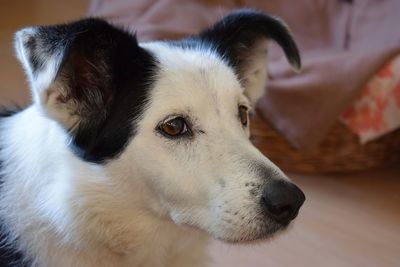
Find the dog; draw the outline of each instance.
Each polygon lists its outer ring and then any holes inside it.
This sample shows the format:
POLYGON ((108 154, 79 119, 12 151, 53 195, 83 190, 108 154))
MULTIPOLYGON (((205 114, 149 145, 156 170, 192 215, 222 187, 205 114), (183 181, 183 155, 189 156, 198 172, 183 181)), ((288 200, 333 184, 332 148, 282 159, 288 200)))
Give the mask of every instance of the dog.
POLYGON ((301 65, 298 49, 288 29, 281 20, 255 10, 245 9, 230 13, 211 27, 197 34, 180 40, 139 43, 134 34, 98 18, 88 18, 67 24, 26 28, 16 33, 15 41, 16 53, 27 75, 34 104, 21 110, 3 112, 0 121, 0 159, 1 165, 0 214, 2 245, 2 266, 37 266, 41 267, 88 266, 131 266, 172 267, 207 266, 206 248, 209 237, 232 243, 243 243, 266 239, 285 229, 297 215, 305 199, 303 192, 287 178, 284 173, 249 142, 249 114, 267 84, 267 47, 270 39, 278 42, 294 69, 299 69, 301 65))

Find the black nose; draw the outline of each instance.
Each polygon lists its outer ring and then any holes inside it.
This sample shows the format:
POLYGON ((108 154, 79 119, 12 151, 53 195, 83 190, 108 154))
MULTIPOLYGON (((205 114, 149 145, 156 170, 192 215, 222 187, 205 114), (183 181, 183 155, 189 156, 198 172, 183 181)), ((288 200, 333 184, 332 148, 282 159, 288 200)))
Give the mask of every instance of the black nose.
POLYGON ((303 192, 294 184, 285 180, 274 180, 273 182, 267 183, 263 191, 261 200, 261 204, 266 213, 275 220, 281 223, 288 223, 296 217, 300 208, 305 200, 305 196, 303 192))

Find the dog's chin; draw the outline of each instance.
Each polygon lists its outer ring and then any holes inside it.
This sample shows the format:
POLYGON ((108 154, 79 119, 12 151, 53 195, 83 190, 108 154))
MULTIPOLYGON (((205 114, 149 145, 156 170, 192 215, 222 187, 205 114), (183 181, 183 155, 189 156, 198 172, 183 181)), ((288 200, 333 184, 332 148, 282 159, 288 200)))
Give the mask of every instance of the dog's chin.
POLYGON ((254 244, 268 240, 273 238, 283 232, 288 228, 290 224, 282 224, 274 222, 269 222, 271 223, 261 225, 255 229, 249 230, 248 232, 244 232, 243 229, 240 229, 240 234, 237 234, 237 232, 233 232, 231 235, 227 233, 221 236, 215 236, 215 238, 226 243, 235 244, 254 244))

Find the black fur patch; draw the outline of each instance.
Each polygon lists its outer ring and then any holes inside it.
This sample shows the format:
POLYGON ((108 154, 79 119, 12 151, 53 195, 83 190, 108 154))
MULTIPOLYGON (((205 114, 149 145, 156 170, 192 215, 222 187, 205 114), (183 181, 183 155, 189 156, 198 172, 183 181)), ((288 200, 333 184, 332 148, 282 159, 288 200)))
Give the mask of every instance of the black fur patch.
POLYGON ((0 120, 4 118, 10 117, 23 110, 21 109, 23 108, 21 108, 17 106, 14 106, 16 107, 4 109, 0 110, 0 120))
POLYGON ((23 253, 12 247, 12 245, 7 244, 7 230, 0 220, 0 266, 3 267, 27 267, 31 266, 31 263, 24 257, 23 253))
POLYGON ((172 41, 171 43, 185 48, 192 48, 200 46, 209 45, 217 51, 235 70, 241 79, 241 70, 246 67, 247 60, 252 52, 252 49, 256 43, 262 39, 270 38, 278 43, 282 48, 288 60, 294 67, 301 68, 301 58, 296 44, 286 26, 279 20, 263 13, 252 9, 242 9, 231 13, 224 17, 210 28, 197 35, 178 41, 172 41))
POLYGON ((152 78, 157 69, 155 59, 150 53, 139 46, 135 36, 115 27, 100 19, 91 18, 78 21, 70 24, 41 27, 36 28, 35 32, 24 45, 29 52, 34 75, 38 75, 45 62, 40 61, 44 58, 52 57, 60 60, 60 68, 56 79, 64 83, 67 93, 64 100, 68 101, 72 99, 76 106, 75 112, 80 118, 79 126, 73 133, 73 149, 79 156, 88 161, 98 163, 117 156, 124 148, 130 139, 135 133, 134 120, 141 115, 153 82, 152 78))

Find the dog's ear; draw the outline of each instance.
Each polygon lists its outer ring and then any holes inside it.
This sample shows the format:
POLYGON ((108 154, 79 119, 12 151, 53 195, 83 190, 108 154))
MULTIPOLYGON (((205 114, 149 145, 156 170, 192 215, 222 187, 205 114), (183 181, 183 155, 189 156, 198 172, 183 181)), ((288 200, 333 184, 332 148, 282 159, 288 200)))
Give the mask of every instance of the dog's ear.
POLYGON ((271 39, 278 43, 283 50, 288 60, 295 70, 301 69, 301 61, 298 49, 287 27, 281 20, 251 9, 243 9, 238 11, 231 13, 222 19, 210 28, 202 32, 194 38, 199 38, 203 42, 212 43, 219 54, 233 66, 245 89, 245 93, 253 103, 262 95, 266 83, 267 75, 267 64, 266 60, 267 52, 267 41, 271 39))
POLYGON ((68 130, 72 130, 79 121, 96 118, 98 121, 105 117, 109 106, 113 99, 113 75, 115 66, 114 62, 123 58, 119 51, 130 51, 139 50, 135 37, 129 35, 111 26, 104 21, 97 19, 85 19, 71 24, 48 26, 42 26, 23 29, 16 33, 15 44, 18 57, 24 67, 30 82, 34 102, 40 105, 48 115, 59 122, 68 130), (123 49, 124 45, 130 49, 123 49))
POLYGON ((155 63, 152 56, 145 50, 139 46, 135 36, 113 26, 103 20, 90 18, 63 25, 26 28, 16 33, 15 42, 17 54, 25 69, 29 79, 35 104, 39 107, 51 118, 58 122, 74 137, 73 141, 79 149, 85 152, 88 158, 101 158, 117 152, 118 148, 123 146, 131 131, 132 121, 138 113, 145 96, 145 85, 155 63))

